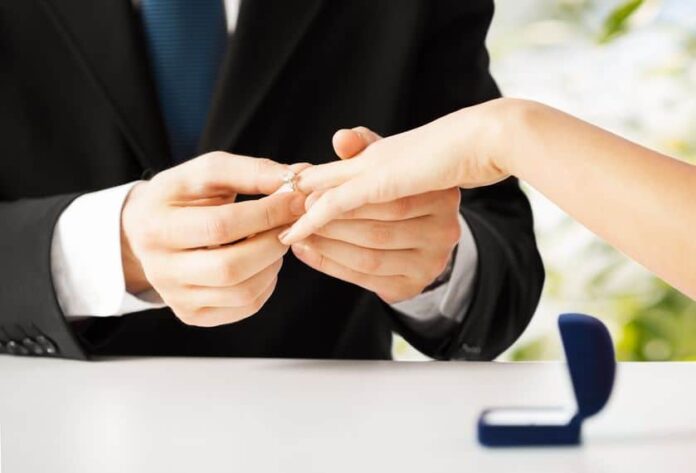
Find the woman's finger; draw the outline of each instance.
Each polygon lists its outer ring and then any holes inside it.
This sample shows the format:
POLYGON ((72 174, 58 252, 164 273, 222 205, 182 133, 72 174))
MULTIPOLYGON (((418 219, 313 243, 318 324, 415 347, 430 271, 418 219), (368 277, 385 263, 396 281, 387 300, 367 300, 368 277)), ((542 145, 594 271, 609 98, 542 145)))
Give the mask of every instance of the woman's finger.
POLYGON ((353 178, 362 172, 365 164, 361 158, 355 158, 349 160, 332 162, 314 166, 305 169, 296 177, 296 186, 299 191, 307 194, 335 187, 353 178))
POLYGON ((379 250, 362 247, 349 243, 322 237, 315 235, 298 244, 302 248, 316 252, 325 257, 355 271, 376 276, 409 276, 412 268, 419 262, 419 254, 417 250, 408 249, 402 250, 379 250))
POLYGON ((351 129, 346 129, 338 130, 334 135, 332 141, 333 146, 336 153, 341 160, 352 158, 362 151, 371 144, 381 139, 382 137, 365 127, 358 127, 351 129))
POLYGON ((314 233, 330 221, 338 218, 345 213, 369 202, 371 185, 374 181, 374 177, 362 175, 334 188, 326 191, 319 197, 304 215, 287 230, 280 235, 281 242, 286 245, 290 245, 299 241, 314 233))
POLYGON ((332 139, 335 152, 343 161, 338 161, 302 169, 296 181, 298 189, 306 194, 334 187, 354 177, 365 169, 367 159, 361 159, 359 155, 372 144, 382 139, 379 135, 364 127, 357 127, 350 130, 346 129, 337 131, 332 139))
POLYGON ((359 272, 349 268, 301 244, 293 246, 292 250, 298 259, 312 268, 323 273, 338 279, 351 283, 382 296, 383 294, 386 299, 394 299, 393 302, 398 298, 390 295, 396 295, 408 285, 408 279, 402 276, 378 276, 359 272))

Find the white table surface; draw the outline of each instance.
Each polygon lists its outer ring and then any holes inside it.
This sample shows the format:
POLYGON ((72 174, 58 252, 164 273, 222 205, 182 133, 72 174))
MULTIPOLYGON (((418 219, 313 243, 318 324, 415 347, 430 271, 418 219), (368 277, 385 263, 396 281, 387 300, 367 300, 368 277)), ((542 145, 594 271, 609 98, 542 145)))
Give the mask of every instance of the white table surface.
POLYGON ((420 363, 223 359, 127 359, 90 362, 4 357, 0 358, 0 419, 3 473, 216 472, 427 472, 466 473, 507 472, 696 472, 696 364, 621 364, 616 389, 608 409, 586 424, 583 447, 491 450, 480 447, 476 442, 475 421, 484 407, 515 405, 557 405, 571 396, 564 365, 554 363, 420 363))

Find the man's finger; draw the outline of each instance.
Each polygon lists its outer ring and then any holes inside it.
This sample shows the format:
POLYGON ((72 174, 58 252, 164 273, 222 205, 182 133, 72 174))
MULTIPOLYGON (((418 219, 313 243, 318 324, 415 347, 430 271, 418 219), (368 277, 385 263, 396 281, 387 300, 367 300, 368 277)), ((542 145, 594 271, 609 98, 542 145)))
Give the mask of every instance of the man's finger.
POLYGON ((379 294, 392 293, 397 294, 403 285, 409 284, 407 278, 400 276, 393 277, 377 276, 358 272, 340 264, 306 246, 301 243, 292 247, 293 252, 299 260, 314 269, 332 277, 354 284, 367 290, 379 294))
POLYGON ((228 244, 254 234, 292 223, 304 212, 304 195, 297 192, 264 197, 260 199, 209 207, 174 207, 167 212, 164 227, 162 231, 162 243, 171 249, 184 249, 201 248, 228 244))
POLYGON ((278 241, 279 230, 272 230, 257 235, 235 244, 211 249, 204 249, 182 252, 171 257, 172 261, 170 272, 179 275, 188 284, 197 286, 224 287, 234 286, 247 280, 284 256, 289 248, 278 241))
POLYGON ((334 150, 340 159, 348 159, 363 151, 369 145, 381 139, 381 137, 366 127, 357 127, 352 129, 342 129, 337 131, 334 135, 332 141, 334 150))
POLYGON ((208 307, 200 309, 193 315, 185 318, 184 322, 190 325, 202 327, 212 327, 237 322, 253 315, 259 311, 273 294, 277 280, 274 280, 272 284, 249 305, 241 308, 226 308, 208 307))
POLYGON ((160 195, 169 202, 184 202, 229 193, 239 193, 252 195, 261 194, 271 194, 282 185, 284 173, 288 172, 288 166, 267 159, 236 155, 223 152, 212 152, 194 159, 156 175, 151 182, 158 186, 160 195))
MULTIPOLYGON (((414 219, 394 222, 385 222, 374 220, 335 220, 322 227, 315 235, 348 243, 365 248, 384 250, 401 250, 418 248, 430 241, 431 235, 423 235, 421 231, 429 217, 422 217, 414 219)), ((436 234, 431 236, 437 238, 436 234)))
POLYGON ((364 172, 365 163, 359 158, 343 161, 334 161, 329 163, 313 166, 306 169, 299 173, 296 179, 296 185, 298 190, 306 194, 311 194, 312 192, 324 190, 335 187, 354 178, 358 175, 364 172))
POLYGON ((186 301, 181 304, 193 307, 218 307, 222 308, 227 307, 238 308, 245 307, 253 303, 259 295, 263 294, 275 280, 282 265, 282 259, 279 259, 250 278, 237 285, 228 287, 217 287, 195 286, 185 291, 186 301))
POLYGON ((379 276, 402 276, 411 275, 413 267, 417 267, 420 263, 417 250, 377 250, 361 247, 348 243, 314 235, 308 238, 299 244, 328 258, 348 268, 361 273, 379 276))
POLYGON ((457 191, 435 191, 401 198, 388 202, 371 204, 367 204, 349 211, 340 216, 341 219, 365 219, 385 221, 399 221, 412 219, 438 213, 444 209, 450 210, 449 204, 454 208, 458 207, 460 193, 457 191))

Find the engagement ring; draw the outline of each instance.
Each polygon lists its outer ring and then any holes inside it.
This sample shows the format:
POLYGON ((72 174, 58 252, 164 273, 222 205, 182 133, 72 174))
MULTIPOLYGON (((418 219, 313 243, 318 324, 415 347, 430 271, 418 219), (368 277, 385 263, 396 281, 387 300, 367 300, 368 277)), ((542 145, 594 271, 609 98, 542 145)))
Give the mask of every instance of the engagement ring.
POLYGON ((274 194, 279 194, 284 193, 293 192, 297 190, 296 182, 297 174, 291 170, 288 170, 282 177, 283 184, 279 188, 274 194))
POLYGON ((297 176, 293 171, 289 170, 283 176, 283 187, 287 189, 290 193, 296 190, 296 178, 297 176))

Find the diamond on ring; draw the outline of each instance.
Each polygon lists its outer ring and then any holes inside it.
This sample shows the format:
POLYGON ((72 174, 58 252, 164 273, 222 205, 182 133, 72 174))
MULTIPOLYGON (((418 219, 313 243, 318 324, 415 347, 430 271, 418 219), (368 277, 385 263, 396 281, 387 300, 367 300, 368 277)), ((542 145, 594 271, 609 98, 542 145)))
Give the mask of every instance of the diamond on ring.
POLYGON ((282 179, 283 183, 280 187, 274 194, 279 194, 284 193, 293 192, 297 190, 296 182, 297 174, 291 170, 289 170, 283 174, 282 179))
POLYGON ((297 175, 291 170, 288 170, 283 176, 283 186, 289 189, 289 191, 295 191, 296 189, 296 179, 297 175))

